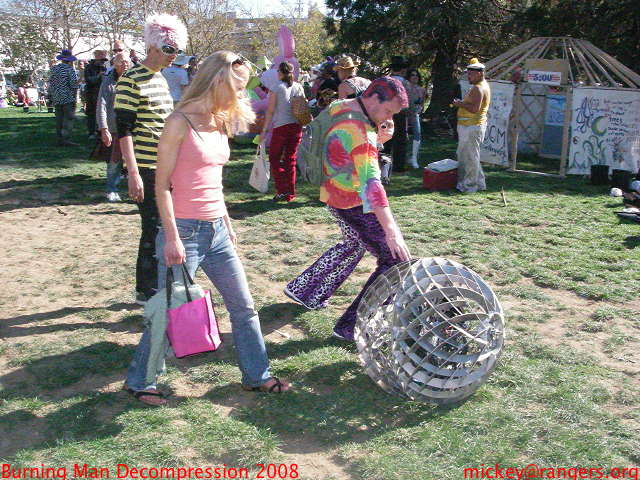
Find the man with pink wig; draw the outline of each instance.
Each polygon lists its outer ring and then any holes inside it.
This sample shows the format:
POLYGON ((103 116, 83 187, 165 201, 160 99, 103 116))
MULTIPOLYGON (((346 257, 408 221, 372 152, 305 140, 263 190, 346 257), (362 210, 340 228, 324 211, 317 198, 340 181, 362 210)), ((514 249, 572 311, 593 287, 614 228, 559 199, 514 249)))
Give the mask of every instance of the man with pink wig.
POLYGON ((160 70, 171 64, 187 45, 187 31, 185 25, 175 16, 167 14, 153 14, 147 18, 144 27, 144 36, 147 56, 142 62, 125 72, 120 78, 116 86, 115 106, 117 129, 122 155, 128 171, 128 191, 130 198, 138 204, 142 226, 136 269, 136 303, 143 304, 153 295, 157 288, 157 262, 154 257, 156 236, 159 217, 155 199, 155 171, 157 158, 158 142, 164 126, 165 120, 173 110, 173 101, 166 81, 160 70))
POLYGON ((393 137, 393 116, 409 105, 404 85, 397 79, 390 77, 382 77, 373 81, 360 97, 333 102, 328 108, 332 123, 325 136, 323 145, 326 153, 323 169, 326 177, 320 188, 320 201, 324 202, 342 231, 342 241, 329 249, 315 262, 286 286, 284 293, 291 299, 309 309, 317 309, 326 306, 329 299, 353 271, 367 251, 376 257, 377 267, 352 303, 338 320, 332 334, 341 339, 352 341, 358 305, 368 286, 380 275, 395 264, 410 259, 410 254, 401 232, 391 212, 384 187, 381 182, 381 174, 378 164, 378 143, 384 143, 393 137))

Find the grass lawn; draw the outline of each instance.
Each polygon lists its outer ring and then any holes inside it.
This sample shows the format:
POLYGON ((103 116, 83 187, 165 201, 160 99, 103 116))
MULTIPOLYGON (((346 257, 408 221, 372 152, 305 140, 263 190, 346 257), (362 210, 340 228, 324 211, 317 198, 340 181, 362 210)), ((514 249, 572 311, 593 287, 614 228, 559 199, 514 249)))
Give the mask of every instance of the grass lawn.
MULTIPOLYGON (((0 247, 3 252, 0 327, 0 461, 20 467, 87 465, 108 468, 113 479, 117 466, 249 468, 254 479, 261 464, 285 465, 263 473, 264 478, 391 480, 395 479, 456 480, 464 478, 464 468, 482 465, 604 468, 637 466, 640 462, 640 374, 639 225, 617 219, 620 202, 581 178, 560 179, 511 173, 499 168, 486 168, 488 191, 473 195, 424 192, 418 172, 394 178, 388 190, 391 206, 414 256, 445 256, 473 268, 494 288, 506 311, 508 334, 504 355, 488 383, 462 405, 443 408, 408 401, 382 392, 363 372, 353 347, 329 337, 333 324, 372 271, 373 260, 366 258, 323 311, 305 311, 281 294, 283 286, 341 236, 317 198, 317 188, 301 184, 299 197, 290 204, 277 204, 248 187, 252 147, 235 147, 224 175, 227 203, 239 237, 241 253, 259 314, 275 374, 294 381, 295 391, 285 395, 258 395, 241 390, 227 316, 219 296, 214 296, 225 340, 220 351, 186 359, 170 359, 159 387, 171 393, 169 406, 159 409, 146 408, 121 390, 124 374, 142 330, 142 310, 132 303, 139 224, 137 209, 133 203, 109 204, 104 199, 105 163, 87 161, 89 150, 82 116, 75 127, 80 148, 56 147, 52 114, 0 110, 0 247)), ((453 141, 426 139, 423 144, 421 163, 453 156, 453 141)), ((208 280, 200 272, 196 280, 207 286, 208 280)))

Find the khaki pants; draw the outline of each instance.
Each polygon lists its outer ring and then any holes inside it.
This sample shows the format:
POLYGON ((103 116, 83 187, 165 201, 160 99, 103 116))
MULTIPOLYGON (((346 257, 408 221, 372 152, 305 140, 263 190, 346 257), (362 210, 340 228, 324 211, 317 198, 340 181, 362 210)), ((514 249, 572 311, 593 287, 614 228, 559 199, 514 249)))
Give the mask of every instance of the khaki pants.
POLYGON ((458 125, 457 130, 459 139, 457 149, 458 171, 458 180, 456 188, 462 192, 476 192, 480 190, 486 190, 486 185, 485 178, 480 161, 480 148, 483 141, 486 129, 486 124, 477 126, 468 126, 458 125))

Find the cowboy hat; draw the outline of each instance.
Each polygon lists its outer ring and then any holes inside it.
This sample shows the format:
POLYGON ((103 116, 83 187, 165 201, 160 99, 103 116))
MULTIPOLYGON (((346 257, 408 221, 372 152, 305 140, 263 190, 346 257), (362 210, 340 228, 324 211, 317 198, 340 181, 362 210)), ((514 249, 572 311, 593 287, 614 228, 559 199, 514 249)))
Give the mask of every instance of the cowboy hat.
POLYGON ((77 59, 74 55, 73 57, 72 51, 68 49, 62 49, 60 54, 56 56, 57 61, 58 60, 67 61, 76 61, 77 59))
POLYGON ((341 69, 347 70, 348 69, 352 69, 360 65, 359 59, 354 61, 350 56, 345 56, 340 58, 336 61, 336 65, 333 67, 334 71, 341 69))

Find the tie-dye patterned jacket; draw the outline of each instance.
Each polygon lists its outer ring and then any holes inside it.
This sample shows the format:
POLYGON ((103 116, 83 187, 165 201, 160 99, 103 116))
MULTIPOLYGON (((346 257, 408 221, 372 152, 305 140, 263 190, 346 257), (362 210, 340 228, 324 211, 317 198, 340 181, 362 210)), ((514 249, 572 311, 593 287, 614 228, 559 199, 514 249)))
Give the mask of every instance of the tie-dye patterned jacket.
MULTIPOLYGON (((374 208, 389 206, 385 190, 380 181, 380 171, 378 163, 377 133, 373 126, 366 120, 354 119, 343 119, 336 122, 327 133, 326 150, 326 160, 324 164, 324 172, 327 178, 320 187, 320 200, 335 208, 346 209, 362 205, 364 213, 370 213, 374 208)), ((349 108, 350 100, 333 102, 328 108, 331 116, 336 117, 349 108)))

